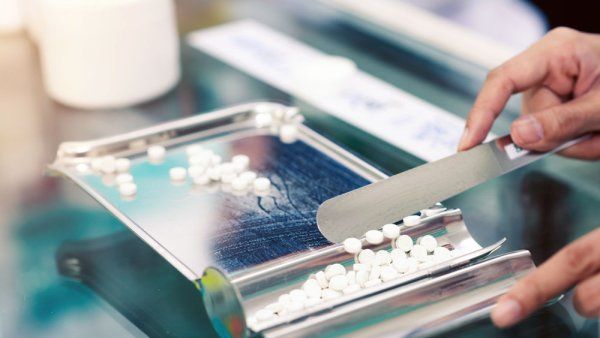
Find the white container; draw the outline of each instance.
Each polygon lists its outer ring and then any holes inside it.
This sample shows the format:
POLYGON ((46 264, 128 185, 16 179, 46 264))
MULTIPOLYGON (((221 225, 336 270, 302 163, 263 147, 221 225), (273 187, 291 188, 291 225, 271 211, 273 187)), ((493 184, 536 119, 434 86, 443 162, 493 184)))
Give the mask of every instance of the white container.
POLYGON ((19 31, 23 28, 24 24, 22 7, 21 0, 0 0, 0 33, 11 33, 19 31))
POLYGON ((165 93, 177 83, 180 77, 179 56, 179 45, 173 0, 39 0, 41 21, 39 39, 45 87, 50 96, 61 103, 84 109, 98 109, 117 108, 132 105, 155 98, 165 93))

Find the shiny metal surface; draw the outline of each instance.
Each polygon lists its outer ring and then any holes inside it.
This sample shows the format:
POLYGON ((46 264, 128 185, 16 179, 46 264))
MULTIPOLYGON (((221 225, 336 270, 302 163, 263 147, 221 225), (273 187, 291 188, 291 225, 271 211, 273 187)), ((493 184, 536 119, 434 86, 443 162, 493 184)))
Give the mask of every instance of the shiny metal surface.
MULTIPOLYGON (((208 313, 215 322, 222 323, 217 327, 227 327, 226 323, 233 317, 239 323, 246 323, 246 319, 268 304, 276 302, 280 295, 301 287, 311 273, 324 269, 327 265, 335 263, 351 266, 354 262, 354 256, 346 253, 341 245, 337 244, 317 250, 290 255, 247 269, 236 272, 227 276, 213 269, 208 269, 201 281, 202 286, 207 283, 213 287, 203 288, 203 295, 206 304, 221 304, 217 306, 208 306, 208 313), (215 284, 215 278, 221 281, 215 284)), ((499 248, 503 240, 483 248, 471 236, 462 218, 460 210, 449 210, 440 214, 425 218, 420 225, 401 228, 403 233, 415 238, 429 234, 435 237, 439 244, 456 252, 452 259, 383 284, 312 307, 269 322, 249 327, 254 332, 261 332, 270 328, 298 321, 310 316, 316 316, 336 310, 338 306, 372 296, 381 292, 414 282, 421 279, 462 267, 475 261, 483 259, 499 248)), ((367 244, 363 237, 363 245, 376 250, 389 248, 389 241, 376 246, 367 244)), ((240 336, 233 333, 229 330, 228 334, 240 336)))
POLYGON ((301 115, 296 115, 284 123, 294 123, 298 129, 298 140, 289 144, 279 141, 276 131, 270 130, 279 124, 276 116, 287 116, 293 108, 274 103, 263 102, 240 105, 209 113, 99 140, 65 143, 60 146, 56 161, 49 167, 52 173, 65 175, 88 193, 173 265, 190 280, 200 279, 207 267, 214 266, 226 272, 231 272, 290 253, 322 246, 328 243, 318 232, 311 216, 314 212, 313 205, 330 196, 383 177, 383 174, 300 124, 301 115), (248 154, 251 158, 251 168, 272 181, 275 188, 266 196, 256 196, 251 193, 234 194, 228 185, 217 183, 204 187, 194 187, 191 183, 173 184, 168 177, 168 169, 177 166, 188 167, 184 147, 191 143, 198 143, 221 154, 226 158, 242 150, 244 144, 254 145, 248 154), (110 182, 110 175, 100 176, 92 172, 89 165, 93 158, 106 155, 127 156, 132 160, 131 172, 139 187, 134 200, 123 199, 110 182), (148 162, 145 152, 148 146, 158 144, 168 147, 166 160, 158 165, 148 162), (258 109, 273 114, 273 126, 255 127, 254 118, 258 109), (309 180, 320 182, 319 188, 324 190, 311 195, 309 180), (264 246, 280 247, 280 251, 265 253, 270 249, 264 246), (298 177, 293 170, 299 170, 306 177, 298 177), (271 214, 270 218, 260 221, 264 213, 271 214), (289 223, 296 224, 293 230, 288 227, 289 223), (263 235, 256 237, 258 231, 264 231, 263 235), (245 258, 238 257, 243 251, 245 258), (282 212, 279 218, 275 212, 282 212))
POLYGON ((324 202, 317 211, 317 223, 320 231, 331 242, 340 242, 349 237, 357 237, 369 230, 378 228, 385 224, 398 222, 404 217, 431 206, 439 201, 443 201, 477 185, 507 173, 574 144, 584 138, 568 142, 547 153, 538 153, 522 151, 512 157, 508 152, 510 147, 519 151, 512 142, 509 134, 470 149, 431 163, 427 163, 383 180, 333 198, 324 202))
POLYGON ((341 306, 335 310, 323 315, 310 317, 302 321, 264 331, 263 336, 268 337, 311 337, 316 335, 334 337, 418 337, 430 334, 441 328, 453 325, 464 324, 487 312, 495 299, 502 294, 517 280, 534 268, 528 251, 518 251, 473 264, 468 267, 400 287, 351 303, 341 306))

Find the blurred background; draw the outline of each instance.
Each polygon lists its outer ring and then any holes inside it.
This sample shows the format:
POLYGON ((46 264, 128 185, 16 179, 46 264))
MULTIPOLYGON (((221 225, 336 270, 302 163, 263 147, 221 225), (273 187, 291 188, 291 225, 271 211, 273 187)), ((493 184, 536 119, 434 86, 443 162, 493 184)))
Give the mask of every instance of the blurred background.
MULTIPOLYGON (((366 8, 348 7, 348 1, 168 0, 129 1, 136 5, 126 9, 117 1, 97 1, 97 12, 85 6, 69 11, 74 1, 29 0, 0 0, 0 337, 200 336, 214 335, 194 286, 75 185, 60 178, 44 176, 45 166, 53 161, 60 142, 91 139, 120 133, 238 103, 266 99, 302 106, 307 112, 309 125, 390 174, 424 163, 421 159, 382 141, 358 127, 332 121, 328 113, 252 77, 189 46, 183 39, 192 31, 238 19, 252 18, 322 51, 352 59, 360 69, 464 119, 487 71, 542 37, 550 29, 561 25, 600 34, 599 6, 596 1, 526 1, 408 0, 382 1, 390 12, 373 14, 366 8), (390 25, 390 18, 402 18, 409 12, 427 20, 420 27, 404 24, 402 19, 390 25), (110 82, 114 77, 123 77, 122 83, 110 82), (104 90, 113 86, 126 89, 104 90), (476 49, 462 50, 467 45, 476 49)), ((552 157, 529 169, 481 186, 448 203, 464 210, 468 220, 483 225, 473 233, 489 242, 506 235, 509 239, 508 249, 531 249, 537 264, 560 248, 600 224, 600 178, 598 164, 552 157)), ((516 334, 540 336, 598 336, 598 322, 577 317, 567 301, 559 311, 540 319, 516 334), (558 316, 565 325, 548 325, 558 316)), ((494 133, 503 134, 519 112, 518 96, 495 126, 494 133)))

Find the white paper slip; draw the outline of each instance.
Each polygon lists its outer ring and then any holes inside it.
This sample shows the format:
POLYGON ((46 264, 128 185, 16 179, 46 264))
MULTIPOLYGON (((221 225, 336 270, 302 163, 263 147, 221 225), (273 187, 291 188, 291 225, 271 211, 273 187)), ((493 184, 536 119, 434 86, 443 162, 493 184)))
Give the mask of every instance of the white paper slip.
POLYGON ((455 153, 464 125, 465 120, 357 69, 352 61, 344 58, 330 56, 252 20, 243 20, 191 33, 188 37, 188 44, 261 80, 272 86, 304 100, 318 108, 363 130, 426 161, 433 161, 455 153))

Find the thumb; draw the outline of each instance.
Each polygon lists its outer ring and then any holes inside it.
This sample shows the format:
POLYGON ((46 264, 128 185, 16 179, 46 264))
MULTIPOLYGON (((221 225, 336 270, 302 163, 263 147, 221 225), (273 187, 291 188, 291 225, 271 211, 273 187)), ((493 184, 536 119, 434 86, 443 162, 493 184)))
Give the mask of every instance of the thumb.
POLYGON ((511 127, 511 135, 514 142, 520 146, 527 149, 539 151, 548 151, 567 141, 568 141, 588 132, 600 130, 600 93, 590 93, 561 105, 554 106, 544 110, 530 114, 524 115, 515 120, 511 127))
POLYGON ((600 239, 600 227, 578 239, 561 250, 528 275, 518 281, 511 290, 499 298, 497 303, 491 314, 492 319, 498 327, 509 327, 520 321, 550 300, 573 286, 588 279, 600 270, 600 248, 597 244, 600 239))

